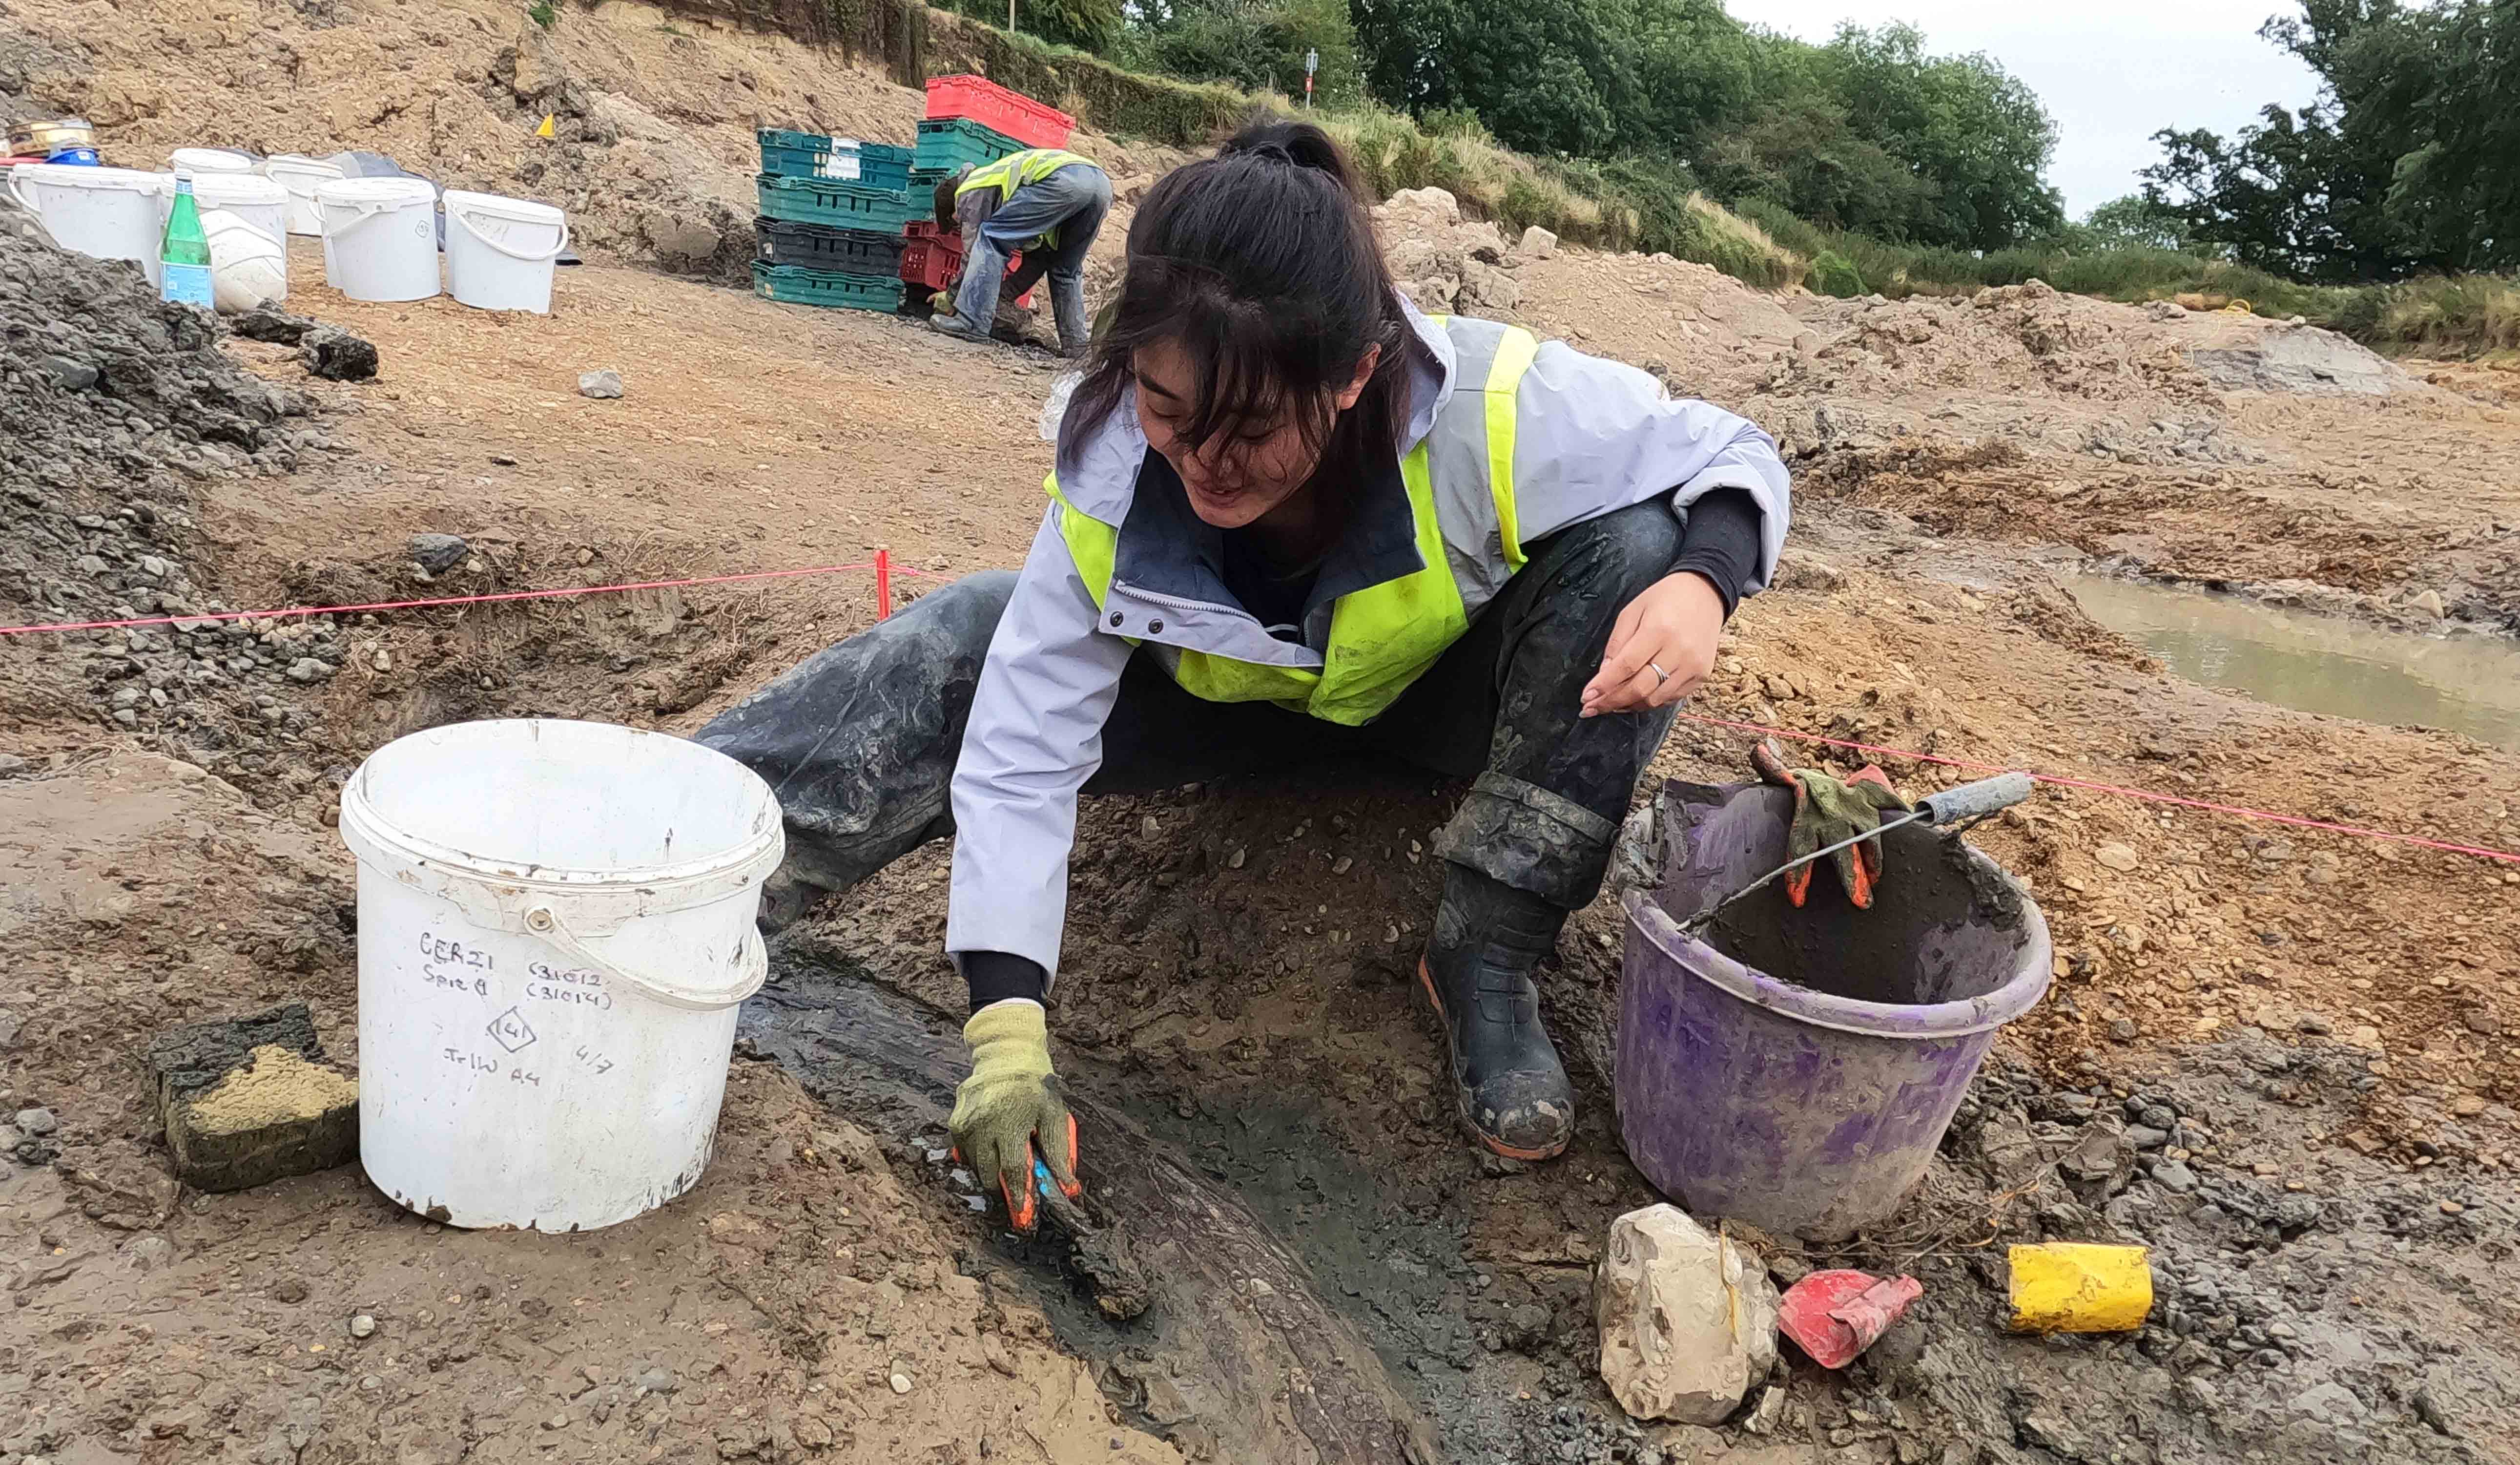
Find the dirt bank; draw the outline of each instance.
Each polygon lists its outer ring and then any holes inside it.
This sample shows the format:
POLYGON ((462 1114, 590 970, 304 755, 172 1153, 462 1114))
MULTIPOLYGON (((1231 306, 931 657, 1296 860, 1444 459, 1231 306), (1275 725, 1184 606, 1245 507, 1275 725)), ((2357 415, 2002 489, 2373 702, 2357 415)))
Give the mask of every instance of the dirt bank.
MULTIPOLYGON (((2520 871, 2433 852, 2051 788, 1973 838, 2032 885, 2058 941, 2058 985, 2005 1039, 1916 1205, 1846 1256, 1926 1279, 1916 1323, 1843 1380, 1789 1366, 1770 1433, 1622 1429, 1593 1375, 1589 1265, 1609 1217, 1649 1198, 1615 1143, 1608 1074, 1618 931, 1605 904, 1577 918, 1545 987, 1583 1089, 1576 1149, 1540 1168, 1482 1159, 1453 1128, 1437 1036, 1406 979, 1438 884, 1427 839, 1456 791, 1352 768, 1313 784, 1194 789, 1086 809, 1057 1028, 1077 1083, 1273 1227, 1453 1460, 1983 1462, 2515 1459, 2497 1423, 2520 1412, 2497 1264, 2513 1244, 2520 871), (1999 1334, 2001 1242, 2048 1236, 2150 1241, 2163 1305, 2134 1338, 2041 1345, 1999 1334)), ((775 1064, 739 1063, 717 1164, 695 1195, 632 1226, 570 1240, 432 1231, 342 1172, 206 1201, 173 1190, 136 1055, 167 1024, 309 999, 329 1052, 355 1065, 354 908, 333 802, 356 759, 395 733, 466 716, 573 714, 682 731, 873 613, 855 574, 363 618, 0 640, 0 926, 18 958, 0 984, 0 1230, 15 1306, 0 1312, 0 1459, 1170 1459, 1201 1451, 1200 1375, 1161 1330, 1115 1330, 968 1211, 925 1118, 824 1111, 775 1064)), ((1780 301, 1650 259, 1478 249, 1447 227, 1423 231, 1431 265, 1479 262, 1486 308, 1626 358, 1772 424, 1794 455, 1804 503, 1780 586, 1744 607, 1700 713, 2506 848, 2520 845, 2520 782, 2506 758, 2457 737, 2290 713, 2175 680, 2080 614, 2048 568, 2084 558, 2238 584, 2304 583, 2369 618, 2510 621, 2511 407, 2462 376, 2362 392, 2233 389, 2228 354, 2294 341, 2273 323, 2151 313, 2016 290, 1977 302, 1780 301)), ((379 343, 375 383, 312 383, 283 348, 189 338, 148 385, 107 369, 15 435, 74 470, 2 546, 12 615, 360 601, 859 563, 877 545, 936 573, 1016 563, 1039 518, 1047 361, 601 261, 565 274, 551 318, 341 300, 301 245, 292 302, 379 343), (197 450, 204 395, 255 400, 303 398, 288 461, 197 450), (579 397, 578 371, 622 371, 622 400, 579 397)), ((451 78, 518 22, 379 6, 357 25, 237 16, 197 104, 144 27, 81 41, 87 100, 160 88, 164 103, 111 124, 180 141, 269 35, 410 59, 417 103, 337 141, 433 148, 430 116, 523 114, 451 78)), ((818 912, 806 934, 950 1024, 939 847, 818 912)), ((779 41, 628 29, 610 6, 562 16, 553 45, 747 47, 880 113, 911 94, 779 41)), ((1709 782, 1745 776, 1740 735, 1684 723, 1655 771, 1709 782)), ((101 331, 148 316, 102 283, 101 331)), ((746 116, 685 125, 737 153, 746 116)), ((1832 1259, 1774 1245, 1779 1273, 1832 1259)), ((1911 789, 1958 776, 1894 762, 1911 789)))

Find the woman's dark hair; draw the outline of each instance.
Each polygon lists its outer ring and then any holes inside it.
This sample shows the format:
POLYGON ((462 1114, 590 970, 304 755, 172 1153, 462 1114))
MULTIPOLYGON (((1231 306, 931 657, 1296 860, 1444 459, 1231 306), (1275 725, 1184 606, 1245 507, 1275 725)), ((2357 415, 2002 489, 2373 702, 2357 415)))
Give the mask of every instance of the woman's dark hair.
POLYGON ((1269 119, 1248 124, 1214 156, 1165 175, 1141 205, 1128 236, 1124 280, 1069 411, 1097 423, 1119 406, 1129 384, 1135 352, 1158 342, 1175 343, 1196 372, 1181 435, 1193 445, 1290 410, 1314 446, 1334 458, 1374 445, 1395 450, 1407 413, 1406 325, 1355 169, 1335 142, 1318 125, 1269 119), (1373 346, 1381 348, 1378 364, 1355 406, 1340 417, 1330 403, 1373 346))

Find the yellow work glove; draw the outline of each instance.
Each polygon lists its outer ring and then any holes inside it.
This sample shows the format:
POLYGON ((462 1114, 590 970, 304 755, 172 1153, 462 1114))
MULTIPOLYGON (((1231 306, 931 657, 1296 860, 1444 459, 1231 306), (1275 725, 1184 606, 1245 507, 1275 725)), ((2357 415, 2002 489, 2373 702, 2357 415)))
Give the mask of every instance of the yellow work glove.
POLYGON ((970 1018, 963 1030, 972 1056, 972 1074, 960 1085, 949 1124, 957 1158, 984 1180, 997 1179, 1014 1230, 1028 1233, 1037 1221, 1037 1201, 1033 1181, 1035 1138, 1039 1137, 1041 1160, 1067 1198, 1074 1199, 1083 1190, 1075 1175, 1078 1157, 1077 1125, 1061 1096, 1049 1052, 1045 1010, 1039 1003, 1019 998, 995 1002, 970 1018))

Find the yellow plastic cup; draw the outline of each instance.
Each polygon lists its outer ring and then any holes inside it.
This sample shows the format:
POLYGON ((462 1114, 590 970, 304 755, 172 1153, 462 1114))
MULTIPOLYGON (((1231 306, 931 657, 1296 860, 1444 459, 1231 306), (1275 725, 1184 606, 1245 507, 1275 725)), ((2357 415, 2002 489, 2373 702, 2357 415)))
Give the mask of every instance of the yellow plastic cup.
POLYGON ((2141 1326, 2154 1300, 2146 1247, 2069 1243, 2013 1246, 2009 1250, 2011 1329, 2031 1333, 2102 1333, 2132 1331, 2141 1326))

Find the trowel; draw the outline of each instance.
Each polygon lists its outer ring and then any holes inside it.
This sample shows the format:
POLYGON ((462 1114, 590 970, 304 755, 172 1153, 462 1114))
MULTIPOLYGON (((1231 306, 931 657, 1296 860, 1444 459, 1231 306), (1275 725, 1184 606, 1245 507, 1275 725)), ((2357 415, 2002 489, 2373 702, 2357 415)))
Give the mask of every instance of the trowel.
POLYGON ((2028 773, 2014 770, 1921 798, 1908 813, 1885 819, 1875 828, 1785 862, 1703 910, 1678 923, 1682 933, 1694 935, 1734 902, 1801 867, 1908 824, 1965 828, 2024 801, 2035 788, 2035 779, 2028 773))

